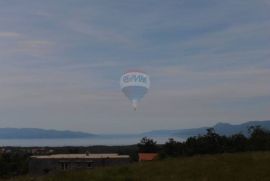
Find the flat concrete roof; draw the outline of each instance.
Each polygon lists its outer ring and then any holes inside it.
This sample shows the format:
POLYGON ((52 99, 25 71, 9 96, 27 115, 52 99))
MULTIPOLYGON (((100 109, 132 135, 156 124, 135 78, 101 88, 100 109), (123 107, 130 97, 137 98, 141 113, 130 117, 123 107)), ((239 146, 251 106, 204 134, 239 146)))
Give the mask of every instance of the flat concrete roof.
POLYGON ((120 155, 115 153, 111 153, 109 154, 59 154, 49 155, 35 156, 31 156, 31 158, 38 159, 92 159, 109 158, 130 158, 129 155, 120 155))

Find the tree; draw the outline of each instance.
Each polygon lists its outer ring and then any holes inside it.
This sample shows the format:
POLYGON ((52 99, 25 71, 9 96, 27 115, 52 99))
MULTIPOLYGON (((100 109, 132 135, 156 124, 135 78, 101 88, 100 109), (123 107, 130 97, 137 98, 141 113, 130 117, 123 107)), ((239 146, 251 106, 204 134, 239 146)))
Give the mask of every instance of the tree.
POLYGON ((207 129, 207 134, 202 136, 200 135, 196 137, 191 137, 187 139, 185 143, 183 143, 184 147, 184 149, 183 153, 187 155, 202 154, 207 154, 220 153, 225 152, 225 147, 227 140, 228 139, 224 136, 221 136, 215 132, 216 131, 212 128, 208 128, 210 129, 207 129))
POLYGON ((158 147, 157 146, 156 141, 155 141, 152 139, 145 137, 143 137, 140 142, 141 143, 138 143, 139 152, 148 153, 153 153, 158 151, 158 147))
POLYGON ((269 150, 270 148, 270 132, 267 130, 263 129, 259 126, 252 126, 248 129, 250 136, 249 142, 250 146, 250 149, 253 150, 269 150))
POLYGON ((228 140, 227 148, 226 148, 228 152, 238 152, 245 151, 247 150, 247 146, 248 140, 242 133, 237 133, 239 134, 235 134, 227 138, 228 140))
POLYGON ((178 142, 176 141, 172 138, 171 138, 164 144, 163 149, 163 153, 167 156, 177 156, 183 153, 182 152, 183 147, 181 142, 178 142))

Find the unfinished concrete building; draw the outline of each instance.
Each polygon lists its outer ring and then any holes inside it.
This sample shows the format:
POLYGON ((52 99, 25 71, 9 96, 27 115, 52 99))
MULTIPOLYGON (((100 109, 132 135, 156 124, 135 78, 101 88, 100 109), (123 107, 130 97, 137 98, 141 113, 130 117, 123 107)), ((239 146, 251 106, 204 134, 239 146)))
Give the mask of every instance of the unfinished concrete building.
POLYGON ((100 167, 129 164, 128 163, 130 162, 130 157, 127 155, 119 155, 114 153, 112 154, 91 154, 85 153, 87 154, 58 154, 54 155, 38 156, 32 156, 30 161, 29 164, 29 173, 32 174, 45 174, 50 172, 59 171, 63 170, 61 171, 76 169, 91 169, 96 167, 100 167))

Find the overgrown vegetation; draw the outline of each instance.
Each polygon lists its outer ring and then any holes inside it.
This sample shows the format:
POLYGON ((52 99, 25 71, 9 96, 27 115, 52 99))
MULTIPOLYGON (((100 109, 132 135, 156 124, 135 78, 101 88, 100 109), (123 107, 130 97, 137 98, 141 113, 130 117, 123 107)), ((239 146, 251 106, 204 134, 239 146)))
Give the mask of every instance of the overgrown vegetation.
MULTIPOLYGON (((188 138, 185 142, 180 142, 170 138, 164 145, 158 145, 152 138, 143 138, 138 145, 124 146, 115 146, 111 147, 105 146, 99 146, 91 147, 91 152, 96 153, 114 152, 122 154, 129 154, 134 162, 137 160, 137 152, 158 152, 160 156, 158 157, 161 159, 176 157, 182 157, 198 155, 209 154, 234 153, 239 152, 264 151, 270 151, 270 132, 257 126, 257 127, 249 127, 249 136, 246 136, 241 133, 229 136, 223 136, 216 133, 214 129, 208 129, 206 134, 188 138)), ((25 174, 27 173, 28 162, 30 154, 19 150, 18 148, 15 152, 0 154, 0 178, 5 178, 25 174)), ((64 147, 60 148, 54 148, 55 153, 81 153, 89 150, 89 147, 64 147)), ((125 168, 132 169, 142 166, 140 165, 121 168, 120 170, 125 168)), ((158 173, 153 164, 153 168, 152 172, 158 173)), ((103 174, 107 172, 97 171, 97 173, 103 174)), ((169 164, 168 167, 172 168, 169 164)), ((131 169, 130 172, 134 173, 131 169)), ((142 165, 148 165, 147 163, 142 165)), ((227 170, 230 167, 229 164, 227 170)))
POLYGON ((255 180, 266 181, 270 180, 270 174, 269 170, 270 166, 270 152, 248 152, 246 153, 222 154, 185 157, 172 158, 164 160, 152 161, 154 162, 135 163, 128 166, 105 168, 99 168, 92 170, 76 171, 64 172, 53 175, 48 175, 34 178, 34 177, 29 176, 17 177, 10 180, 12 181, 89 181, 162 181, 193 181, 191 180, 200 181, 204 180, 211 181, 226 181, 230 180, 245 181, 251 181, 255 180))
POLYGON ((216 133, 214 129, 207 129, 207 134, 189 138, 183 142, 178 142, 173 139, 169 139, 169 141, 165 143, 160 151, 160 157, 162 158, 166 157, 185 156, 190 156, 200 154, 209 154, 226 153, 230 153, 250 151, 261 151, 270 150, 270 132, 261 128, 257 126, 255 127, 249 127, 249 136, 247 137, 241 133, 230 136, 223 136, 216 133))
POLYGON ((26 174, 28 170, 28 161, 29 157, 28 154, 18 153, 5 153, 1 155, 0 156, 0 177, 5 178, 13 176, 17 176, 19 175, 26 174))

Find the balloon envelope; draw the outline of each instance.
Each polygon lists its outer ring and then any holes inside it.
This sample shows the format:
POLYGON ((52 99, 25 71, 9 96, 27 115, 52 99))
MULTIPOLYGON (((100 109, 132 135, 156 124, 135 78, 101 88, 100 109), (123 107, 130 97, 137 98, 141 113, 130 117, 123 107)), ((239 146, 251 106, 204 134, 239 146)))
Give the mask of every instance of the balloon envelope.
POLYGON ((150 79, 148 75, 142 72, 136 71, 129 71, 121 76, 120 82, 120 86, 123 92, 128 98, 131 101, 134 108, 136 111, 137 105, 137 104, 144 96, 147 92, 150 86, 150 79))

